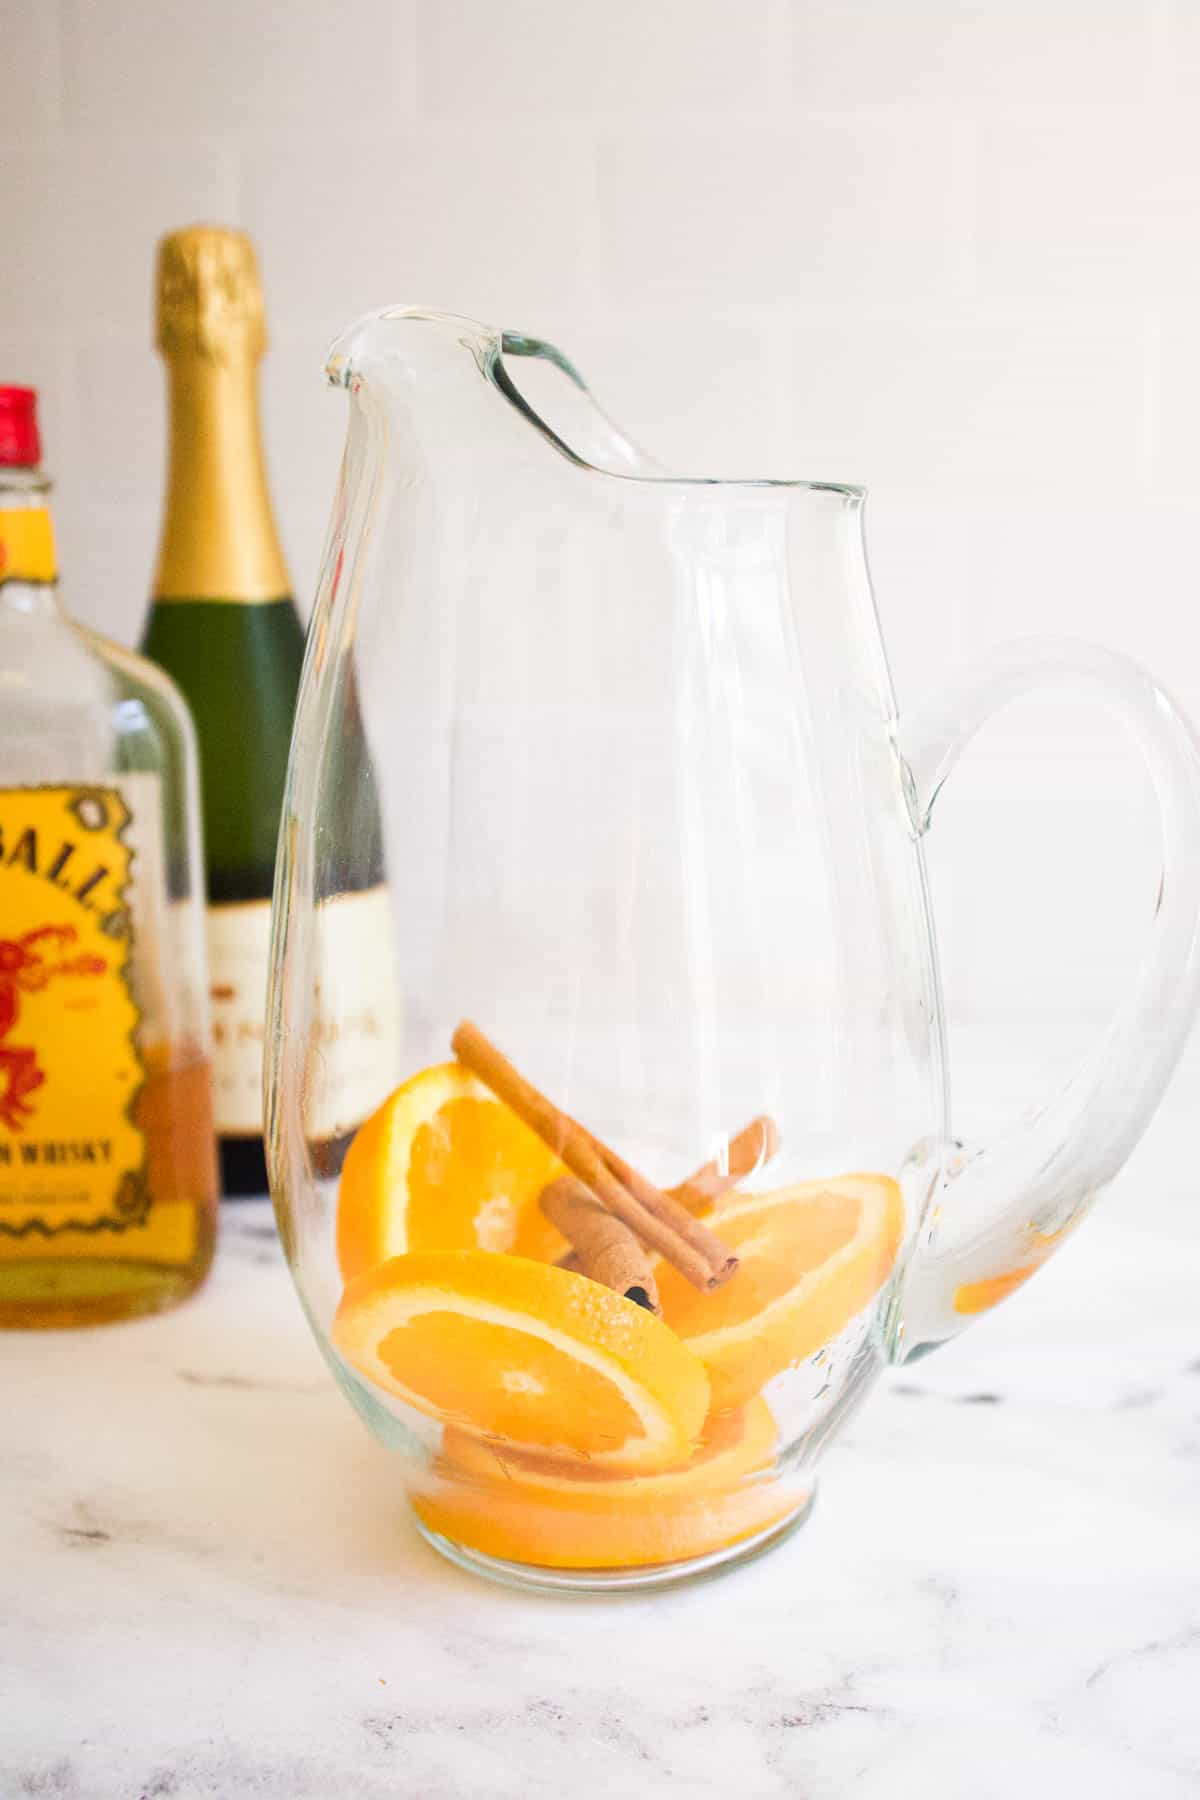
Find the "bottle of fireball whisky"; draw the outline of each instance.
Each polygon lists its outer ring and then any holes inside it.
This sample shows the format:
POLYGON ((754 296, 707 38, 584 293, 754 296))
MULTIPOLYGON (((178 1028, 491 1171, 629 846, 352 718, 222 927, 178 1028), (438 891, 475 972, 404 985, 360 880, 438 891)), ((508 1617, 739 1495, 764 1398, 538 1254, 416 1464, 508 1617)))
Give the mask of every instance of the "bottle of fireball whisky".
POLYGON ((171 682, 150 664, 73 624, 60 608, 48 482, 41 473, 35 394, 27 388, 0 388, 0 986, 0 1325, 74 1325, 116 1319, 169 1306, 195 1289, 210 1265, 215 1233, 217 1181, 208 1059, 208 1002, 194 737, 185 706, 171 682))

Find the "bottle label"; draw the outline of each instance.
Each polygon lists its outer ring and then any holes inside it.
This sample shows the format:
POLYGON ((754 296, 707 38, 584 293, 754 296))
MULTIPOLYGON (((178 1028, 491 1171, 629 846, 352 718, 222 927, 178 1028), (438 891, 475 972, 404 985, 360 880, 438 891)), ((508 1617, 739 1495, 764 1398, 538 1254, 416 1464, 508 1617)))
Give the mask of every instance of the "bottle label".
POLYGON ((146 1072, 135 1039, 141 1017, 129 984, 130 922, 126 896, 132 850, 124 837, 131 816, 119 792, 107 787, 40 786, 0 789, 0 1232, 33 1238, 75 1229, 97 1232, 140 1226, 149 1211, 146 1139, 133 1117, 146 1072))
MULTIPOLYGON (((367 890, 336 896, 316 906, 311 961, 316 1016, 309 1033, 304 1084, 306 1137, 323 1141, 345 1135, 377 1107, 395 1084, 398 1055, 398 1024, 389 890, 383 884, 367 890)), ((262 1132, 263 1057, 270 940, 270 906, 266 901, 209 908, 209 949, 213 1007, 215 1112, 218 1132, 227 1136, 256 1136, 262 1132)))
POLYGON ((56 579, 57 569, 51 514, 46 506, 25 508, 0 508, 0 586, 9 581, 51 583, 56 579))
POLYGON ((213 1038, 213 1098, 216 1129, 224 1137, 255 1137, 261 1135, 263 1124, 262 1088, 266 998, 269 971, 271 910, 268 900, 216 905, 208 908, 208 946, 213 1038))
POLYGON ((304 1133, 309 1142, 329 1143, 345 1136, 380 1105, 397 1083, 400 1055, 398 1006, 390 893, 385 883, 374 888, 330 898, 316 907, 313 949, 316 1019, 309 1037, 304 1082, 304 1133))

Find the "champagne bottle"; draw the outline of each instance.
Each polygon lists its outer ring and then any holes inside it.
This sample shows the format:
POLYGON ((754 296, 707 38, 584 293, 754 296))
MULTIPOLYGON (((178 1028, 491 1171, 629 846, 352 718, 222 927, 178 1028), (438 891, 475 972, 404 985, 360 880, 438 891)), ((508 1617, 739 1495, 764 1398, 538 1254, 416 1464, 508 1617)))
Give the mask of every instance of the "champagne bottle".
POLYGON ((224 1191, 228 1196, 264 1192, 266 1179, 262 1132, 262 1061, 273 872, 290 734, 303 653, 303 632, 291 591, 270 501, 258 415, 258 365, 266 344, 262 294, 252 245, 244 234, 201 226, 172 233, 160 243, 157 276, 157 343, 166 363, 169 401, 169 454, 165 509, 152 604, 142 649, 177 681, 191 705, 199 739, 208 876, 208 930, 214 1042, 214 1099, 224 1191))
POLYGON ((42 472, 33 390, 0 387, 0 858, 0 1325, 74 1325, 117 1319, 169 1306, 196 1288, 210 1264, 215 1236, 217 1181, 207 1049, 209 1036, 195 742, 184 704, 175 686, 147 662, 73 624, 60 606, 48 482, 42 472))

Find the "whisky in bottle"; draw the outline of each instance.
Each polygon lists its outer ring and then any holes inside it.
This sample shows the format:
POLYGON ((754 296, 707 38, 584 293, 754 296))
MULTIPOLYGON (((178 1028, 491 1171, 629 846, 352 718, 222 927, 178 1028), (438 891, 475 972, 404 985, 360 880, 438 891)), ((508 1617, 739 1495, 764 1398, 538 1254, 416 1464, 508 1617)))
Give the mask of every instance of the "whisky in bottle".
POLYGON ((208 1004, 195 743, 185 704, 171 682, 150 664, 72 623, 60 606, 48 481, 41 472, 35 393, 25 388, 0 388, 0 886, 0 1324, 61 1326, 117 1319, 170 1306, 196 1288, 210 1265, 215 1235, 217 1183, 208 1056, 208 1004))

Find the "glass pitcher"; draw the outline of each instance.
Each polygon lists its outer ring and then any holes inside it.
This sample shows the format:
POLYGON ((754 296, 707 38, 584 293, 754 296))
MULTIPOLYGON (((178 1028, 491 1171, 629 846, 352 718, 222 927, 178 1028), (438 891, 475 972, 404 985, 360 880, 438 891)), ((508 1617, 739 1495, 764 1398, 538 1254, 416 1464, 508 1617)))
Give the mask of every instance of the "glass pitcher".
POLYGON ((1200 756, 1190 728, 1152 680, 1115 655, 1056 643, 1017 647, 986 662, 933 711, 900 725, 867 574, 861 488, 817 482, 709 481, 664 473, 608 421, 567 359, 547 344, 432 311, 391 310, 363 320, 335 345, 326 374, 350 394, 350 425, 296 718, 277 884, 268 1081, 271 1180, 283 1241, 311 1326, 347 1396, 387 1446, 423 1533, 450 1558, 505 1580, 578 1589, 655 1585, 741 1558, 783 1537, 809 1509, 820 1452, 884 1366, 927 1352, 1020 1284, 1052 1253, 1137 1142, 1178 1057, 1200 984, 1200 756), (938 963, 922 844, 937 793, 968 737, 1007 700, 1048 683, 1082 683, 1133 727, 1162 813, 1162 889, 1138 986, 1068 1084, 994 1141, 965 1152, 951 1134, 938 963), (328 1020, 355 1004, 364 1051, 354 1118, 371 1114, 332 1169, 314 1113, 328 1020), (326 927, 328 910, 377 854, 381 819, 393 931, 366 976, 326 927), (403 1027, 371 1033, 396 994, 403 1027))

